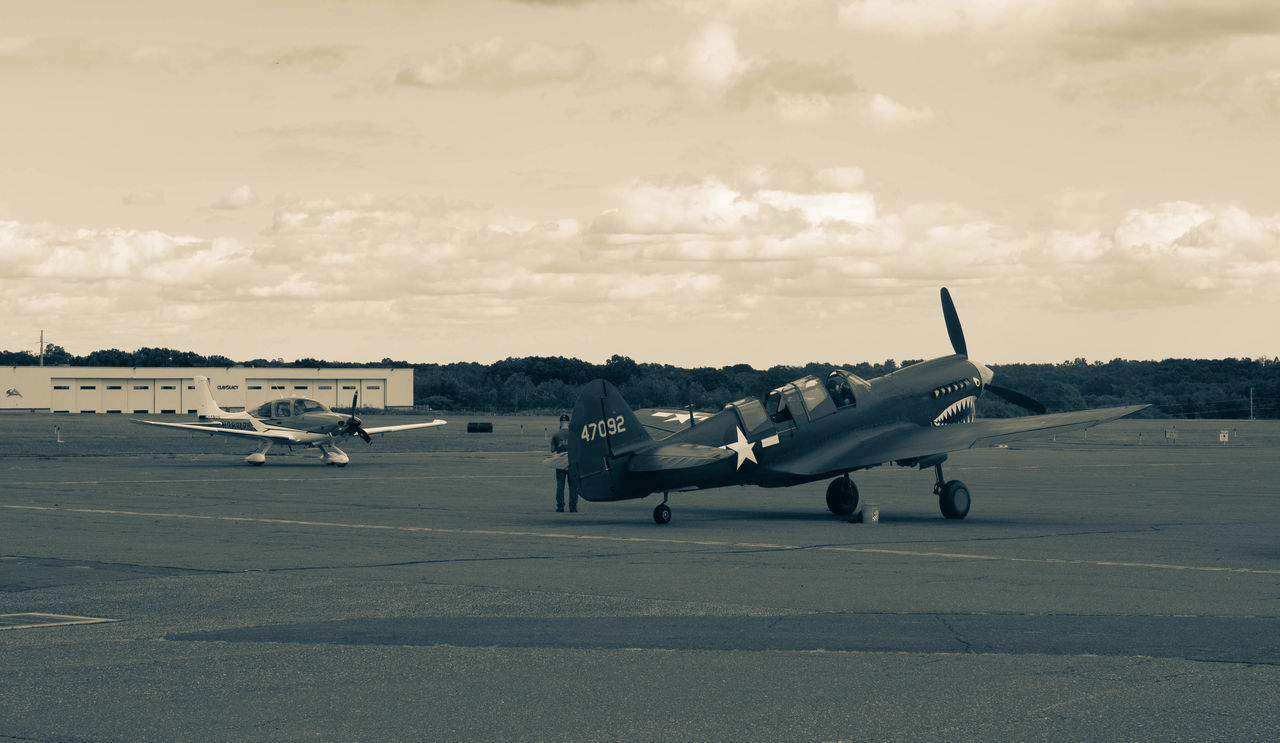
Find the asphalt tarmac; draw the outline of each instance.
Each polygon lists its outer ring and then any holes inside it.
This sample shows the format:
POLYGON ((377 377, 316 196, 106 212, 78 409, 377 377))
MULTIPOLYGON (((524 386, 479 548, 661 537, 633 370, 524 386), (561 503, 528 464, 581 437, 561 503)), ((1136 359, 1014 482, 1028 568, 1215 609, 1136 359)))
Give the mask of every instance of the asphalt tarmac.
POLYGON ((491 438, 450 431, 349 446, 350 467, 326 467, 310 456, 270 454, 261 469, 241 463, 246 451, 199 436, 155 437, 144 428, 63 416, 60 445, 47 445, 48 417, 4 416, 11 437, 0 445, 0 730, 0 741, 473 740, 1271 740, 1280 733, 1279 425, 1250 423, 1221 445, 1213 437, 1224 424, 1179 424, 1179 444, 1156 441, 1162 423, 1116 423, 1077 438, 953 454, 945 473, 968 483, 975 505, 965 521, 944 521, 931 494, 932 473, 888 467, 855 474, 863 498, 880 506, 880 524, 850 524, 825 512, 822 483, 783 490, 735 489, 673 495, 671 524, 655 526, 650 514, 659 497, 623 503, 582 503, 580 513, 554 513, 552 473, 540 464, 548 421, 500 419, 491 438))

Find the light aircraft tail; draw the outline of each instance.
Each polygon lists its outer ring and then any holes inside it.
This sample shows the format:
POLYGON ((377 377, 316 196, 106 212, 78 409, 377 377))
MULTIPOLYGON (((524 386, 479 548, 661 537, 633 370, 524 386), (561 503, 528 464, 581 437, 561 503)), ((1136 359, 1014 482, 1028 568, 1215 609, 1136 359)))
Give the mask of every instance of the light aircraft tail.
POLYGON ((209 378, 205 376, 194 376, 198 418, 203 419, 208 418, 215 419, 227 416, 228 412, 220 408, 214 399, 211 391, 209 378))
POLYGON ((568 450, 569 476, 577 486, 580 497, 592 501, 607 501, 641 497, 649 492, 639 487, 626 466, 632 452, 653 440, 615 386, 602 378, 586 383, 579 396, 570 419, 568 450))

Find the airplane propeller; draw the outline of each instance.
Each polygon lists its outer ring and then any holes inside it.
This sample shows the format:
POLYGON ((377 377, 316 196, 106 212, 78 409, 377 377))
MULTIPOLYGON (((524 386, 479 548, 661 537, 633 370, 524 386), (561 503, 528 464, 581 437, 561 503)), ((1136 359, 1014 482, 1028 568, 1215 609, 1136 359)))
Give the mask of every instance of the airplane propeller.
POLYGON ((987 383, 985 390, 994 394, 1013 404, 1028 410, 1036 414, 1045 414, 1047 411, 1044 405, 1032 398, 1008 388, 987 383))
POLYGON ((358 389, 353 395, 350 417, 345 423, 346 431, 348 434, 353 432, 368 444, 372 443, 371 436, 362 428, 362 422, 357 416, 358 389))
POLYGON ((951 343, 956 354, 967 357, 967 347, 961 325, 955 307, 948 290, 944 286, 941 290, 942 306, 947 329, 951 343))
MULTIPOLYGON (((957 312, 948 290, 944 286, 941 290, 942 309, 949 337, 955 353, 967 357, 967 346, 957 312)), ((985 380, 984 389, 1011 403, 1036 414, 1043 414, 1047 412, 1045 406, 1031 397, 1002 386, 990 384, 989 380, 990 370, 984 373, 985 380)), ((978 367, 985 369, 982 365, 978 367)))

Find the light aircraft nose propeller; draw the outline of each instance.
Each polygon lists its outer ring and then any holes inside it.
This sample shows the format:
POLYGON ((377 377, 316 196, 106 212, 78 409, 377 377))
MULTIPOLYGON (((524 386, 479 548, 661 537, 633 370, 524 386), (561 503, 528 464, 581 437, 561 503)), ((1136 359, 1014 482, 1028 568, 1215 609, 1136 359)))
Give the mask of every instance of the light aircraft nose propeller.
MULTIPOLYGON (((994 373, 986 366, 975 362, 985 389, 1011 403, 1037 414, 1043 414, 1047 411, 1044 405, 1030 397, 1005 387, 990 384, 994 373)), ((949 337, 955 353, 967 357, 967 347, 962 328, 955 307, 948 290, 944 286, 941 290, 942 307, 949 337)))
POLYGON ((346 422, 345 426, 348 432, 353 432, 368 444, 372 443, 371 436, 362 428, 362 422, 357 416, 358 389, 353 395, 350 417, 346 422))

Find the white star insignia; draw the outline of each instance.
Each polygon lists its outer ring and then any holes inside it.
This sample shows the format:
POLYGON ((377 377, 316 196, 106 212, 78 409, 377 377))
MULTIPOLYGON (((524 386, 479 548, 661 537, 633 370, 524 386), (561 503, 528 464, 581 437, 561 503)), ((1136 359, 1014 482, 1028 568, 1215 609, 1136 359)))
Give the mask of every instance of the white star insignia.
POLYGON ((708 415, 701 413, 694 413, 674 411, 657 411, 650 414, 653 417, 662 419, 666 422, 684 424, 689 423, 691 418, 696 421, 704 420, 708 415))
POLYGON ((758 464, 753 448, 753 444, 747 440, 746 436, 740 428, 735 427, 737 442, 727 444, 720 447, 737 453, 736 469, 740 468, 745 460, 749 460, 754 463, 758 464))

